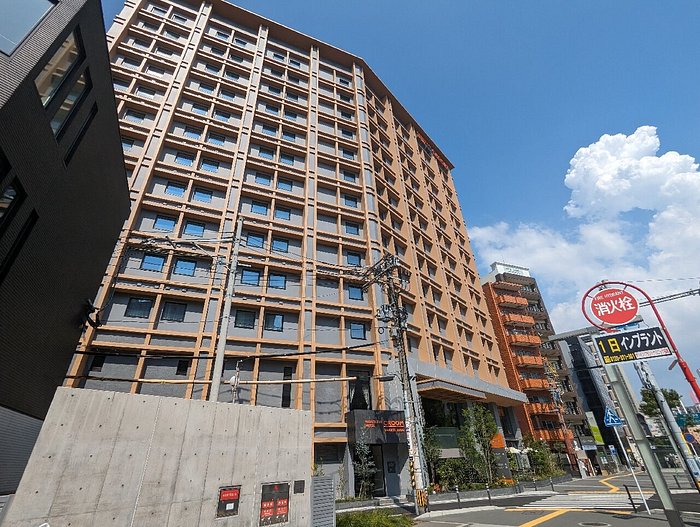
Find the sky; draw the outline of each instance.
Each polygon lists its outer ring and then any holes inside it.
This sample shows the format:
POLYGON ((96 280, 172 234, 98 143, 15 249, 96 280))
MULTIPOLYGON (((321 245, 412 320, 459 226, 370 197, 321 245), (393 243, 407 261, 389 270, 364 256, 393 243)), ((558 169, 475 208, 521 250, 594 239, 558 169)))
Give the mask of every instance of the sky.
MULTIPOLYGON (((700 175, 695 159, 700 155, 700 40, 697 36, 700 2, 684 0, 662 3, 653 1, 451 0, 240 0, 235 4, 364 58, 455 166, 453 175, 480 272, 484 274, 495 260, 527 266, 540 285, 556 330, 561 333, 587 325, 579 307, 582 294, 601 279, 631 281, 654 296, 700 288, 700 175)), ((700 366, 700 324, 696 323, 699 295, 659 305, 660 311, 682 354, 694 370, 700 366)), ((693 402, 678 368, 668 372, 668 360, 652 362, 661 385, 677 388, 687 405, 693 402)), ((123 0, 102 0, 107 27, 121 8, 123 0)), ((641 310, 648 325, 655 325, 652 313, 641 310)))

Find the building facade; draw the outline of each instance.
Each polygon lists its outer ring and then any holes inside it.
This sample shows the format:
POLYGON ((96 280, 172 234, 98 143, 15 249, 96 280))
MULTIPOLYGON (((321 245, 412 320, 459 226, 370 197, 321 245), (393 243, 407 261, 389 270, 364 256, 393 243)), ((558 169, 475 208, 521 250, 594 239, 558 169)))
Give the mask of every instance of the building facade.
POLYGON ((89 310, 86 300, 94 296, 129 208, 129 202, 101 10, 99 0, 53 1, 36 0, 32 2, 5 2, 0 19, 0 351, 3 360, 0 382, 0 493, 14 492, 57 387, 63 382, 89 310))
POLYGON ((580 472, 578 452, 581 446, 579 437, 585 435, 587 430, 585 415, 580 406, 571 375, 557 344, 548 340, 554 333, 548 313, 536 281, 530 274, 529 269, 520 266, 496 262, 491 265, 491 271, 484 279, 483 288, 495 330, 509 383, 512 388, 527 393, 528 403, 516 409, 517 418, 523 435, 547 441, 562 463, 574 472, 580 472))
MULTIPOLYGON (((313 412, 314 463, 326 473, 337 473, 348 494, 353 488, 347 425, 354 411, 404 410, 400 391, 383 380, 396 358, 386 327, 374 315, 386 300, 377 285, 364 289, 361 272, 387 254, 397 255, 409 276, 403 298, 407 313, 409 355, 418 391, 423 397, 460 402, 479 401, 503 408, 517 404, 523 397, 508 387, 446 158, 362 59, 220 0, 209 2, 129 0, 107 34, 133 208, 97 298, 102 326, 87 329, 67 380, 69 385, 191 398, 208 398, 217 343, 225 342, 224 380, 237 374, 240 382, 235 394, 237 403, 308 409, 313 412), (235 280, 229 323, 221 327, 228 274, 235 280)), ((400 495, 410 488, 405 439, 372 446, 379 472, 374 486, 378 494, 400 495)), ((221 384, 219 401, 233 401, 231 385, 221 384)))

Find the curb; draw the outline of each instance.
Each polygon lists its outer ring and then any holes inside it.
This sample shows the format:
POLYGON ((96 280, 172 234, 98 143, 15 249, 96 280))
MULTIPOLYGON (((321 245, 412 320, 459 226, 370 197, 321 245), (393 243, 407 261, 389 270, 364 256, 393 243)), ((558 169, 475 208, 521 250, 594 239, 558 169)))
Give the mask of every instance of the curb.
POLYGON ((483 511, 498 510, 503 509, 503 507, 493 506, 482 506, 478 507, 474 507, 462 509, 455 509, 436 511, 425 513, 416 517, 416 520, 428 519, 438 517, 455 514, 461 512, 476 512, 483 511))

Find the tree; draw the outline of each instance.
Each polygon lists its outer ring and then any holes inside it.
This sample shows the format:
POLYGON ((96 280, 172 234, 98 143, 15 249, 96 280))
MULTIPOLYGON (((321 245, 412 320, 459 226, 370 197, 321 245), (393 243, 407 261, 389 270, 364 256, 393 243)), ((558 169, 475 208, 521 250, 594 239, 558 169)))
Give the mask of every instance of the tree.
POLYGON ((424 436, 423 449, 430 474, 431 482, 435 483, 437 474, 436 473, 436 467, 440 459, 441 453, 441 449, 437 439, 435 427, 429 427, 425 429, 424 436))
POLYGON ((559 472, 555 458, 548 444, 544 441, 536 439, 530 436, 526 438, 524 442, 533 472, 537 476, 546 478, 555 475, 559 472))
POLYGON ((496 458, 491 443, 498 430, 494 416, 490 409, 480 404, 473 404, 462 411, 465 423, 459 430, 458 441, 459 449, 466 462, 470 472, 469 479, 474 482, 485 482, 492 485, 495 480, 496 458))
MULTIPOLYGON (((653 390, 645 388, 641 388, 642 401, 640 404, 640 411, 645 415, 652 418, 661 416, 661 411, 657 403, 653 390)), ((680 394, 674 389, 668 389, 662 388, 661 390, 670 408, 676 408, 681 407, 680 394)))
POLYGON ((355 445, 355 458, 353 462, 354 467, 355 477, 359 485, 358 497, 362 499, 366 499, 370 498, 374 487, 374 476, 377 471, 369 445, 366 441, 364 430, 359 436, 355 445))

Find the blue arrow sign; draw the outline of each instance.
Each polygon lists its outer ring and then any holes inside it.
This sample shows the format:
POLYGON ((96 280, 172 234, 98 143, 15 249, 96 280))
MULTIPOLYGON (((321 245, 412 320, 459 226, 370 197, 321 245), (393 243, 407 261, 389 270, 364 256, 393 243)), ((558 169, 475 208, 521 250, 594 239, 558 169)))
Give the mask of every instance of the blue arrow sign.
POLYGON ((604 418, 604 423, 606 427, 612 427, 621 426, 624 424, 620 417, 616 414, 614 410, 609 407, 606 407, 604 418))

